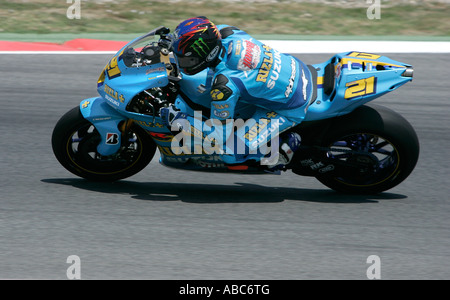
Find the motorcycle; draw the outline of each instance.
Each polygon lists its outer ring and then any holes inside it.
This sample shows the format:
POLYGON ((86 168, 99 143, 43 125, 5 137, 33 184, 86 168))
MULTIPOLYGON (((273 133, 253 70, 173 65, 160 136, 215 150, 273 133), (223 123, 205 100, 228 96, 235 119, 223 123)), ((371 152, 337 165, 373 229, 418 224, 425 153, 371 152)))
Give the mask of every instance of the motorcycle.
MULTIPOLYGON (((129 177, 139 172, 149 164, 158 149, 160 154, 160 163, 168 167, 193 171, 220 172, 239 174, 269 174, 267 165, 250 163, 237 166, 225 164, 220 155, 197 152, 189 154, 174 151, 173 145, 174 133, 164 125, 159 112, 162 107, 173 105, 187 114, 202 113, 205 119, 210 116, 210 91, 205 83, 207 70, 191 76, 181 73, 171 49, 172 37, 168 28, 160 27, 131 41, 114 55, 101 73, 97 83, 99 96, 82 100, 80 104, 62 116, 55 126, 52 136, 52 149, 59 163, 73 174, 92 181, 115 181, 129 177)), ((302 138, 301 146, 283 172, 289 170, 298 175, 315 177, 324 185, 339 192, 366 194, 378 193, 391 189, 405 180, 415 168, 419 154, 419 139, 410 123, 400 115, 387 107, 367 103, 413 80, 413 67, 377 54, 352 51, 335 55, 325 62, 308 66, 313 76, 313 96, 307 105, 307 113, 304 121, 290 130, 299 133, 302 138)), ((264 132, 261 127, 252 128, 256 137, 264 132)), ((202 141, 206 137, 194 130, 192 134, 202 141)))

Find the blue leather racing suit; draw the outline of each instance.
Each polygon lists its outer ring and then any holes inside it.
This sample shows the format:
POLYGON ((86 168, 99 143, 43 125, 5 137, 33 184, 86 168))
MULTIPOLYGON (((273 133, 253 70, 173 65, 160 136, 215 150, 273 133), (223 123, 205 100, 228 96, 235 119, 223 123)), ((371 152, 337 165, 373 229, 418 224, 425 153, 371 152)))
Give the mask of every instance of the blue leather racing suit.
MULTIPOLYGON (((240 128, 234 133, 234 137, 227 136, 227 139, 238 137, 243 138, 246 147, 253 150, 259 144, 254 141, 261 135, 271 138, 265 131, 273 129, 275 125, 280 133, 300 123, 305 117, 307 105, 312 96, 312 83, 311 74, 307 66, 298 59, 290 55, 284 54, 262 43, 239 29, 225 25, 216 26, 221 30, 223 46, 219 64, 208 71, 206 86, 211 96, 211 119, 217 119, 222 121, 239 119, 248 120, 245 127, 240 128), (266 118, 269 122, 262 126, 258 121, 266 118)), ((238 164, 250 159, 258 160, 262 156, 258 154, 242 154, 235 151, 233 156, 222 153, 222 159, 229 164, 238 164)))

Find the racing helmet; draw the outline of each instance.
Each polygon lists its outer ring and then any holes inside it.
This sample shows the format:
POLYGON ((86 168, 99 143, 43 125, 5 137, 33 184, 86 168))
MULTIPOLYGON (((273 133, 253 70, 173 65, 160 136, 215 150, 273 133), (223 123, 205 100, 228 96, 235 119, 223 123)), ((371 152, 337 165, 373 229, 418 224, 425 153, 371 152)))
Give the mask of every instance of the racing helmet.
POLYGON ((173 46, 173 51, 178 60, 179 66, 185 74, 194 75, 207 68, 214 65, 222 47, 221 36, 217 27, 206 17, 201 16, 199 17, 191 18, 184 21, 179 24, 174 31, 175 39, 173 46))

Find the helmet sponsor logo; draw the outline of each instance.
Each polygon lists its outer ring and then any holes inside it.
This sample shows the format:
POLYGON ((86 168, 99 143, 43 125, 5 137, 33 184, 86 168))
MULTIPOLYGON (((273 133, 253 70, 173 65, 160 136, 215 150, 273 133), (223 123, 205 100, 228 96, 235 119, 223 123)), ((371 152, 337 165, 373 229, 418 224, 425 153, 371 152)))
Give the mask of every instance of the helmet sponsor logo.
POLYGON ((207 56, 206 61, 209 62, 216 58, 218 54, 220 48, 221 47, 217 46, 210 52, 211 53, 207 56))
POLYGON ((191 47, 193 51, 194 51, 201 57, 203 57, 208 54, 209 47, 208 46, 203 39, 204 38, 200 38, 194 42, 191 47))

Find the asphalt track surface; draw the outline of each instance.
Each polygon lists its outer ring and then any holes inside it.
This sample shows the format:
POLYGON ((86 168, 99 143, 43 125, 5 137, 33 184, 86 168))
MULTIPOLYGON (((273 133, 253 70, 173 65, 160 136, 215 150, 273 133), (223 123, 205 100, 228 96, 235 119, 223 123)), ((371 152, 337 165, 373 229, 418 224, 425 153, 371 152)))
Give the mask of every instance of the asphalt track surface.
MULTIPOLYGON (((67 279, 68 257, 76 254, 79 258, 81 279, 347 279, 364 280, 373 262, 366 261, 371 254, 379 257, 381 279, 450 279, 450 212, 448 171, 450 166, 449 80, 450 54, 397 54, 387 56, 415 65, 415 77, 413 82, 376 101, 393 109, 405 116, 417 130, 421 144, 420 160, 412 175, 401 185, 377 196, 345 196, 331 191, 313 178, 301 177, 288 172, 279 176, 226 175, 172 170, 159 165, 156 157, 144 171, 123 181, 107 184, 92 183, 76 177, 59 165, 52 153, 50 139, 53 127, 62 114, 78 104, 82 99, 96 95, 96 79, 111 55, 0 55, 1 92, 0 129, 1 140, 0 147, 0 279, 67 279)), ((308 63, 317 63, 330 58, 328 54, 299 56, 308 63)))

